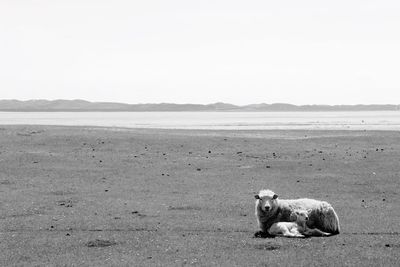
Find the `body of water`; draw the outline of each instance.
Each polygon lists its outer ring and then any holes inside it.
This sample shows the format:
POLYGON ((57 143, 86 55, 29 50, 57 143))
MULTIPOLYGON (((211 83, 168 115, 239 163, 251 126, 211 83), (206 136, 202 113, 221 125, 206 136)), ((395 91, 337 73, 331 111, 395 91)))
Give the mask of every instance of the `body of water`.
POLYGON ((28 125, 54 125, 77 126, 94 126, 140 128, 186 129, 208 129, 249 130, 272 129, 288 129, 365 130, 400 130, 400 111, 362 111, 358 112, 0 112, 0 124, 5 125, 27 124, 28 125))

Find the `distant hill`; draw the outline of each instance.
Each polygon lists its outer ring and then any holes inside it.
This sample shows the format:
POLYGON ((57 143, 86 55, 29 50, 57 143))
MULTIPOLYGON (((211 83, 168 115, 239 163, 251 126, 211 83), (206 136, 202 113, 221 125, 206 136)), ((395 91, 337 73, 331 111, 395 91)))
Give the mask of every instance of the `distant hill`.
POLYGON ((131 104, 107 102, 91 102, 83 100, 30 100, 26 101, 12 100, 0 100, 0 111, 48 111, 136 111, 221 111, 273 111, 277 112, 292 111, 369 111, 400 110, 400 105, 313 105, 303 105, 299 106, 295 105, 282 103, 266 104, 265 103, 240 106, 220 102, 206 105, 198 104, 174 104, 170 103, 150 104, 131 104))

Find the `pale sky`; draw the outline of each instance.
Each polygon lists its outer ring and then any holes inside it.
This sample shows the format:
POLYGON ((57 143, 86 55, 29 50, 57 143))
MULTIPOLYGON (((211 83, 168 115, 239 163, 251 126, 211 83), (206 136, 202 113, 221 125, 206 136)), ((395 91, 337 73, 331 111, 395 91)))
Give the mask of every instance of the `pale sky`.
POLYGON ((0 0, 0 99, 83 99, 91 101, 109 101, 131 103, 158 103, 163 102, 208 104, 220 101, 241 105, 256 103, 329 104, 400 104, 400 1, 396 0, 315 0, 243 1, 227 0, 107 0, 0 0))

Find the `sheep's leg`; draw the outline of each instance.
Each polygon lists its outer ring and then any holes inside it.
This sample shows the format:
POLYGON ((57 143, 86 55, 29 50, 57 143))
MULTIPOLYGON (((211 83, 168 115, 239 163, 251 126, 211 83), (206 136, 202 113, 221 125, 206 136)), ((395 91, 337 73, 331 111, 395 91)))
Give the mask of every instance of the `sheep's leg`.
POLYGON ((293 229, 292 234, 293 234, 293 238, 294 237, 304 238, 305 236, 301 233, 297 230, 299 229, 293 229))
POLYGON ((315 228, 314 230, 313 228, 314 233, 316 233, 322 236, 329 236, 333 234, 325 232, 324 232, 320 230, 315 228))
POLYGON ((329 236, 333 234, 325 232, 324 232, 316 228, 312 229, 307 229, 305 233, 306 235, 315 236, 329 236))
POLYGON ((299 237, 301 238, 306 237, 300 233, 299 232, 295 230, 296 231, 291 231, 287 230, 283 232, 282 236, 287 237, 294 238, 299 237))
POLYGON ((299 233, 297 234, 293 237, 303 238, 307 237, 306 236, 302 234, 299 233))
POLYGON ((294 233, 287 233, 289 234, 284 234, 281 236, 292 238, 304 238, 306 237, 302 234, 298 233, 292 234, 294 233))

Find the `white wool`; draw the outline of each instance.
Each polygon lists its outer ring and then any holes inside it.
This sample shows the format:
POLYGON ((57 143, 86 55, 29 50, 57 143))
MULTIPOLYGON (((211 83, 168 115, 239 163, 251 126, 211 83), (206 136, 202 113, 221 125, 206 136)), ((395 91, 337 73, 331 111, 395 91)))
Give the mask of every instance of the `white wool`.
POLYGON ((273 191, 269 190, 261 190, 258 195, 261 198, 266 198, 264 197, 270 198, 272 199, 275 194, 273 191))
POLYGON ((317 236, 328 236, 331 234, 315 229, 311 229, 307 227, 306 223, 309 218, 306 210, 295 210, 292 215, 296 218, 296 222, 280 222, 274 223, 268 230, 269 235, 275 235, 287 237, 294 237, 317 236))

